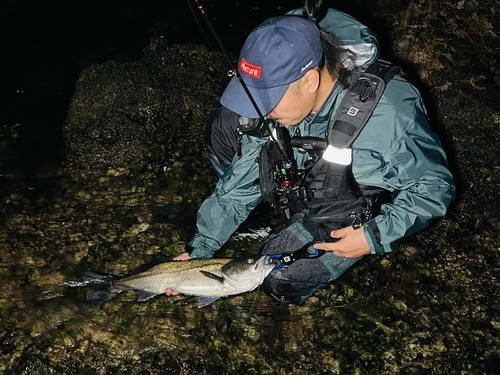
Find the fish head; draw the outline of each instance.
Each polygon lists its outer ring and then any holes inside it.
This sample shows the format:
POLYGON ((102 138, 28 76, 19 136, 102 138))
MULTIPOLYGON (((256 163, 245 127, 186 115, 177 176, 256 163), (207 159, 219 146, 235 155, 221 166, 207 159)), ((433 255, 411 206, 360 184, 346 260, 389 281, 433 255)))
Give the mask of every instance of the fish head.
POLYGON ((225 281, 235 288, 240 289, 241 292, 250 291, 261 285, 264 280, 275 267, 275 263, 269 263, 269 256, 263 256, 255 260, 256 259, 251 258, 233 261, 225 265, 222 269, 222 274, 225 281))

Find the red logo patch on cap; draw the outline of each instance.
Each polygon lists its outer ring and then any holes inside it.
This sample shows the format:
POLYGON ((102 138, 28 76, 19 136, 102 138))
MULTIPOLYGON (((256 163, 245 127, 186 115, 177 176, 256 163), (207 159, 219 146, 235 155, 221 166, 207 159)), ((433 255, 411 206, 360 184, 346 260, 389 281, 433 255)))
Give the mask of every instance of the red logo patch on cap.
POLYGON ((246 74, 252 77, 256 78, 260 78, 261 70, 261 66, 252 65, 248 63, 242 57, 240 65, 240 70, 246 74))

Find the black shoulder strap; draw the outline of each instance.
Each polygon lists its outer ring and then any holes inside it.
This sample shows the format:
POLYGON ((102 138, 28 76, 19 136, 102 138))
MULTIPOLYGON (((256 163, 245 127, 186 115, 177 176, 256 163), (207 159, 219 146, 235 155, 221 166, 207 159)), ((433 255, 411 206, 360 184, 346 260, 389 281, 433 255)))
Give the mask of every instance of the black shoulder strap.
POLYGON ((336 148, 343 149, 349 147, 357 137, 371 116, 385 89, 386 85, 396 74, 405 76, 401 68, 383 60, 376 60, 365 72, 361 73, 356 81, 346 93, 333 120, 328 133, 328 143, 336 148))

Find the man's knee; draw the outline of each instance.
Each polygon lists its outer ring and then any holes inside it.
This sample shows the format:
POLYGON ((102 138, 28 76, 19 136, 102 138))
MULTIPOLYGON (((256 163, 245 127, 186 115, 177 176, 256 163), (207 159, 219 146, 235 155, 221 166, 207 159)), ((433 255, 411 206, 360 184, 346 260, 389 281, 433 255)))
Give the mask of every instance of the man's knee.
MULTIPOLYGON (((270 296, 281 302, 286 303, 301 304, 311 295, 320 288, 326 286, 331 277, 330 272, 321 261, 319 257, 314 259, 299 259, 289 265, 273 271, 267 276, 262 285, 262 289, 270 296)), ((279 234, 264 245, 261 251, 263 255, 274 255, 297 250, 301 248, 312 239, 310 233, 306 231, 301 222, 297 222, 288 227, 279 234)))
POLYGON ((274 270, 267 276, 262 285, 263 291, 271 297, 283 303, 301 304, 316 291, 326 286, 330 278, 330 273, 326 267, 317 259, 300 259, 290 266, 282 268, 278 270, 274 270))

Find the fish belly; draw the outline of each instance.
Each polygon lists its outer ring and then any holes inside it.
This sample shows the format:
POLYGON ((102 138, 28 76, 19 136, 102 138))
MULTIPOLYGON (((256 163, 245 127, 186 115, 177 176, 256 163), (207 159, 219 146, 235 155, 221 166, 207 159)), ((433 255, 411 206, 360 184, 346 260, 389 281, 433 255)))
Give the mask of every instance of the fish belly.
POLYGON ((224 285, 218 280, 208 277, 197 271, 191 272, 185 270, 182 274, 174 275, 151 275, 141 276, 139 275, 124 279, 115 284, 116 288, 140 290, 155 294, 164 294, 166 289, 170 289, 175 290, 183 294, 198 295, 217 295, 222 296, 224 292, 224 285))

